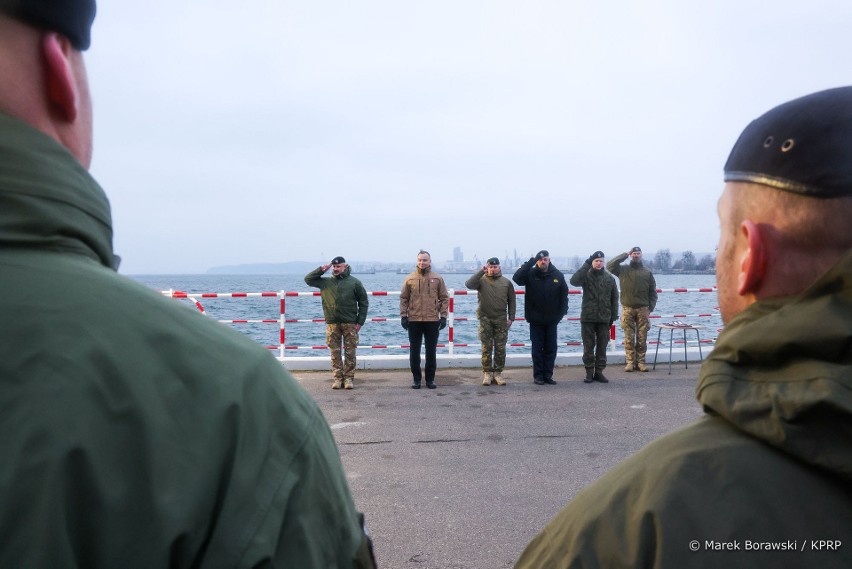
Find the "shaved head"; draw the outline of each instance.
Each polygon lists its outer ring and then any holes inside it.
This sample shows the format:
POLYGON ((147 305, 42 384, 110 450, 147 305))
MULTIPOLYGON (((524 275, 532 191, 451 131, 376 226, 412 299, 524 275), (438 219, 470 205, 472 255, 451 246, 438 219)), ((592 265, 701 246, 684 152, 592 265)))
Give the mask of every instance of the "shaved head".
POLYGON ((720 236, 717 258, 717 277, 720 307, 724 322, 728 321, 754 301, 764 298, 791 296, 802 292, 815 282, 852 248, 852 197, 819 198, 801 195, 754 183, 728 182, 719 201, 720 236), (743 259, 748 256, 759 261, 749 269, 759 268, 758 287, 744 289, 743 259), (751 227, 752 239, 759 233, 757 244, 747 238, 751 227))
POLYGON ((92 110, 87 76, 82 54, 68 38, 56 32, 42 30, 21 22, 0 12, 0 78, 0 111, 20 120, 41 131, 64 146, 86 167, 90 165, 92 153, 92 110))

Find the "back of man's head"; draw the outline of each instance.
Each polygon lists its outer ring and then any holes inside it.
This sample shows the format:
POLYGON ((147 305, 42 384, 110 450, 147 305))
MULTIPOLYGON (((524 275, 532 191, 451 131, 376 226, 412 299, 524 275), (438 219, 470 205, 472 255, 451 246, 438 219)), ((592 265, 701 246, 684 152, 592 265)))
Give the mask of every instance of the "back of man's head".
POLYGON ((95 0, 0 0, 0 111, 34 127, 63 145, 86 167, 90 165, 92 149, 92 117, 88 81, 81 51, 89 47, 91 28, 95 13, 95 0))
POLYGON ((96 12, 96 5, 95 0, 0 0, 0 11, 20 21, 39 29, 54 31, 60 33, 69 39, 75 48, 81 52, 89 48, 91 41, 91 28, 96 12))
POLYGON ((798 294, 814 282, 852 248, 852 168, 852 87, 842 87, 808 95, 775 107, 748 125, 735 144, 724 169, 725 191, 719 203, 721 227, 717 268, 720 284, 720 294, 738 294, 754 300, 798 294))

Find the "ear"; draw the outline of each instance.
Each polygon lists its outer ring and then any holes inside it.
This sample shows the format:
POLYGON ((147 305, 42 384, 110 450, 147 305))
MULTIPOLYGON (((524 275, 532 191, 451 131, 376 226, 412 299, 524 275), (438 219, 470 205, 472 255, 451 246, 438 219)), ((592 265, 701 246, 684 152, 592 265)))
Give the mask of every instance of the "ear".
POLYGON ((71 51, 74 49, 68 39, 61 35, 53 32, 48 32, 43 35, 41 48, 45 63, 45 81, 48 100, 52 112, 65 121, 70 123, 77 120, 79 100, 75 78, 70 59, 71 51))
POLYGON ((744 220, 741 225, 740 230, 745 238, 747 247, 742 256, 738 281, 738 292, 739 296, 756 295, 762 285, 766 274, 767 248, 766 236, 762 235, 759 226, 750 220, 744 220))

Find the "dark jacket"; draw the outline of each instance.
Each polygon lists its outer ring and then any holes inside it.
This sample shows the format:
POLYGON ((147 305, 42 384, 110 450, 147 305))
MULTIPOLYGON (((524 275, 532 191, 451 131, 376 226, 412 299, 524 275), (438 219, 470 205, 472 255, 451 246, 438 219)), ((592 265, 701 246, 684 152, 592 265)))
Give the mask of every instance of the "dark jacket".
POLYGON ((627 253, 622 253, 610 260, 606 266, 607 270, 619 278, 621 293, 621 305, 633 308, 648 307, 650 312, 654 311, 657 301, 656 283, 652 272, 644 266, 634 266, 629 263, 625 265, 620 264, 629 257, 627 253))
POLYGON ((525 297, 524 304, 526 320, 534 324, 550 324, 559 322, 567 315, 568 305, 568 287, 563 274, 551 262, 546 273, 540 270, 532 258, 518 268, 513 277, 514 283, 525 287, 525 297))
POLYGON ((4 323, 0 348, 0 536, 0 567, 92 568, 357 567, 353 560, 366 546, 334 440, 317 404, 264 348, 241 334, 113 271, 112 230, 108 200, 90 174, 57 142, 21 122, 0 113, 0 311, 4 323))
POLYGON ((852 251, 814 285, 800 296, 756 302, 729 322, 700 370, 696 396, 707 414, 693 424, 658 439, 587 487, 529 544, 516 565, 516 569, 569 567, 694 568, 744 568, 788 566, 830 568, 852 568, 852 547, 845 547, 852 532, 852 303, 852 251), (738 544, 738 550, 713 550, 714 544, 738 544), (840 549, 826 551, 824 542, 839 539, 840 549), (791 550, 756 550, 754 546, 783 547, 791 550))
POLYGON ((580 322, 607 323, 612 324, 618 317, 619 312, 618 291, 615 278, 604 269, 597 271, 592 269, 590 264, 586 261, 570 279, 570 285, 583 287, 580 322))
POLYGON ((351 267, 347 266, 339 275, 333 275, 329 277, 322 277, 324 272, 320 266, 306 275, 304 279, 309 286, 319 288, 321 292, 322 305, 325 321, 330 324, 356 324, 363 325, 366 320, 369 303, 367 293, 361 281, 351 275, 351 267))

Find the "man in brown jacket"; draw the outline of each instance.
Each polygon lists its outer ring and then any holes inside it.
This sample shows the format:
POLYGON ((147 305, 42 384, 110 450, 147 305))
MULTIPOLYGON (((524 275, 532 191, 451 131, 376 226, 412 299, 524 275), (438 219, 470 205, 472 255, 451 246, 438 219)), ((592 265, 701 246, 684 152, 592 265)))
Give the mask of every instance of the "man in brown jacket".
POLYGON ((426 354, 425 375, 427 388, 432 389, 436 387, 434 381, 436 369, 436 351, 439 332, 446 326, 449 301, 448 292, 443 279, 439 274, 431 270, 431 255, 426 251, 420 250, 417 256, 417 268, 405 278, 400 297, 400 312, 402 327, 408 331, 410 347, 410 368, 413 375, 412 389, 420 389, 421 381, 421 363, 420 350, 424 337, 426 354))

